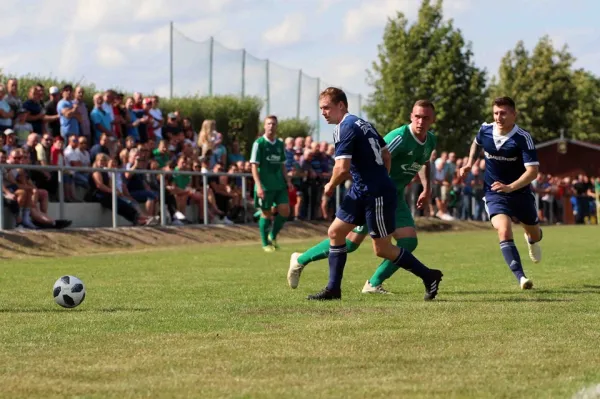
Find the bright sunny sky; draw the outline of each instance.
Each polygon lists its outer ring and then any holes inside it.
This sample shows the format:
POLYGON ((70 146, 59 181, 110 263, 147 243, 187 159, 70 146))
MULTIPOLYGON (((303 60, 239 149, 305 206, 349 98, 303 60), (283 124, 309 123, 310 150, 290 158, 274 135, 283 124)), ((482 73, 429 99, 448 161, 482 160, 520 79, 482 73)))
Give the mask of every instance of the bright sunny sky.
MULTIPOLYGON (((221 45, 233 50, 246 49, 246 94, 263 96, 266 91, 264 59, 271 59, 271 111, 285 117, 295 117, 299 68, 308 76, 322 78, 322 83, 340 86, 350 93, 369 95, 365 71, 375 59, 387 17, 399 10, 413 21, 420 5, 420 0, 181 0, 174 2, 163 0, 124 1, 120 0, 62 0, 58 2, 37 0, 2 0, 3 28, 0 32, 0 68, 11 74, 36 74, 94 83, 100 88, 112 87, 169 95, 169 21, 175 25, 174 70, 175 95, 199 92, 206 95, 208 88, 208 40, 211 35, 216 39, 213 89, 215 94, 239 94, 241 90, 241 51, 226 51, 221 45)), ((521 39, 530 50, 541 35, 548 34, 558 46, 568 43, 571 51, 577 59, 576 65, 600 75, 600 2, 589 0, 572 0, 567 3, 557 0, 445 0, 445 18, 452 18, 467 40, 472 42, 476 64, 495 74, 502 56, 521 39)), ((304 79, 300 115, 316 118, 316 106, 310 93, 317 93, 316 80, 304 79)), ((350 96, 351 110, 357 107, 357 96, 350 96)))

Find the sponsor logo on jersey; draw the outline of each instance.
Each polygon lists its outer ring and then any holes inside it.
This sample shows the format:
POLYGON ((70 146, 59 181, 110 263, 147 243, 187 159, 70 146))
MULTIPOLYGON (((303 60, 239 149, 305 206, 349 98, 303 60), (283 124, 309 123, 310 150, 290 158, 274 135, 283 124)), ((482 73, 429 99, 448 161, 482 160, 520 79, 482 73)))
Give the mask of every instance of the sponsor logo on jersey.
POLYGON ((492 155, 490 154, 486 151, 484 151, 484 154, 486 158, 495 160, 500 161, 502 161, 513 162, 518 160, 518 157, 505 157, 496 155, 492 155))
POLYGON ((413 164, 405 164, 401 165, 401 167, 405 172, 406 173, 417 173, 421 169, 422 165, 416 162, 411 163, 413 164))
POLYGON ((266 156, 266 160, 270 162, 280 162, 281 160, 281 156, 279 155, 274 154, 270 154, 266 156))

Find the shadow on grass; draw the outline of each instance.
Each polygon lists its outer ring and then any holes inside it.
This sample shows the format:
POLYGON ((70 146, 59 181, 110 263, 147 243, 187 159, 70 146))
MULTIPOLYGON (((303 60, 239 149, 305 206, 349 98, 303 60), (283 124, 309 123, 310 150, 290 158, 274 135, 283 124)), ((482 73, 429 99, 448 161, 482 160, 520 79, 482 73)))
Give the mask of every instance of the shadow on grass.
POLYGON ((97 313, 110 313, 123 312, 127 313, 134 312, 148 312, 152 310, 149 308, 119 308, 121 307, 109 308, 92 309, 84 308, 62 308, 58 307, 52 308, 17 308, 0 308, 0 313, 44 313, 67 312, 74 312, 97 313))
POLYGON ((473 298, 468 298, 457 300, 451 302, 488 302, 490 303, 501 302, 549 302, 547 303, 556 302, 574 302, 574 299, 558 298, 550 298, 528 297, 513 297, 509 298, 481 298, 477 299, 473 298))
MULTIPOLYGON (((532 295, 545 294, 576 294, 574 295, 583 294, 600 294, 600 286, 595 286, 585 285, 581 288, 573 288, 543 289, 537 289, 535 288, 532 290, 526 293, 532 295)), ((443 291, 444 295, 514 295, 520 291, 517 289, 510 291, 477 290, 467 291, 443 291)))

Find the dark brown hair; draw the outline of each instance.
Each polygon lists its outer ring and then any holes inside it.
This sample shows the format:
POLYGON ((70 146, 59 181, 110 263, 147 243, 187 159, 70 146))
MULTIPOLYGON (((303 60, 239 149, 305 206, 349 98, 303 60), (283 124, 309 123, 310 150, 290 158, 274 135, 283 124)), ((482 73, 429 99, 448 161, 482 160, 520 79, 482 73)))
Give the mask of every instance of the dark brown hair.
POLYGON ((507 106, 511 108, 512 110, 516 110, 516 106, 514 100, 507 96, 503 96, 505 97, 501 97, 495 98, 492 105, 495 106, 501 107, 502 106, 507 106))
POLYGON ((341 102, 345 105, 346 108, 348 108, 348 104, 347 97, 344 91, 338 88, 332 87, 328 87, 320 93, 320 98, 327 96, 331 97, 330 98, 333 103, 337 104, 341 102))
POLYGON ((417 100, 414 105, 414 107, 418 107, 417 106, 425 108, 429 108, 434 111, 435 111, 435 107, 433 103, 429 100, 423 99, 419 100, 417 100))

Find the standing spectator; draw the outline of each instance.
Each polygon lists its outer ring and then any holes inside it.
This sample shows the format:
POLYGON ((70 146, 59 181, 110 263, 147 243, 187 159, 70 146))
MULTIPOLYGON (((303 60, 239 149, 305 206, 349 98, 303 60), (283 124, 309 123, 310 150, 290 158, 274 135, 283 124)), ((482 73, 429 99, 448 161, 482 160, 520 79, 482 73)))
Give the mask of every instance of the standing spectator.
MULTIPOLYGON (((104 104, 104 100, 101 93, 96 93, 93 98, 94 102, 94 108, 90 115, 90 119, 92 123, 94 134, 94 142, 99 143, 101 135, 105 135, 108 137, 114 137, 111 127, 111 117, 108 113, 103 105, 104 104)), ((96 156, 93 153, 92 156, 96 156)))
POLYGON ((60 99, 60 92, 57 86, 52 86, 49 90, 50 98, 44 105, 45 110, 45 114, 44 121, 48 124, 48 128, 52 136, 56 137, 60 136, 60 123, 59 116, 57 108, 58 103, 60 99))
POLYGON ((22 109, 22 102, 18 95, 18 82, 16 78, 12 78, 7 81, 6 90, 7 91, 6 100, 10 106, 12 111, 16 114, 18 110, 22 109))
POLYGON ((154 136, 157 141, 162 139, 163 137, 162 127, 164 123, 163 118, 162 112, 159 107, 159 96, 155 95, 151 97, 151 108, 149 112, 153 119, 152 125, 153 131, 154 136))
POLYGON ((12 126, 15 113, 11 108, 6 98, 6 91, 4 85, 0 85, 0 134, 3 133, 6 129, 10 129, 12 126))
POLYGON ((590 210, 590 204, 591 198, 595 198, 595 195, 593 191, 593 185, 589 182, 589 178, 585 175, 581 174, 578 177, 577 181, 574 182, 573 186, 576 196, 577 213, 576 218, 576 224, 583 224, 588 222, 591 213, 590 210))
POLYGON ((115 116, 114 112, 113 103, 115 99, 116 94, 114 90, 108 89, 110 90, 105 91, 103 97, 103 101, 101 107, 109 118, 110 122, 110 127, 109 129, 113 136, 115 136, 114 126, 115 120, 115 116))
POLYGON ((128 119, 127 128, 126 135, 127 133, 127 138, 131 137, 136 143, 140 142, 140 136, 138 127, 141 123, 141 117, 142 116, 138 117, 138 111, 134 110, 134 101, 133 97, 127 97, 125 104, 125 109, 128 114, 128 119))
POLYGON ((85 137, 89 140, 92 140, 91 131, 91 123, 89 117, 89 112, 85 103, 84 98, 85 91, 81 86, 77 86, 75 90, 75 101, 74 101, 77 106, 77 111, 80 116, 78 120, 79 121, 80 135, 85 137))
POLYGON ((43 92, 39 90, 37 86, 33 86, 29 89, 28 98, 23 104, 23 108, 28 112, 27 117, 27 122, 31 123, 34 132, 42 136, 46 131, 44 122, 45 114, 45 110, 41 103, 43 92))
POLYGON ((59 116, 60 130, 61 136, 70 143, 69 138, 71 136, 78 137, 80 133, 79 126, 80 116, 77 103, 73 99, 73 87, 70 85, 65 85, 62 90, 62 99, 57 104, 57 111, 59 116))

